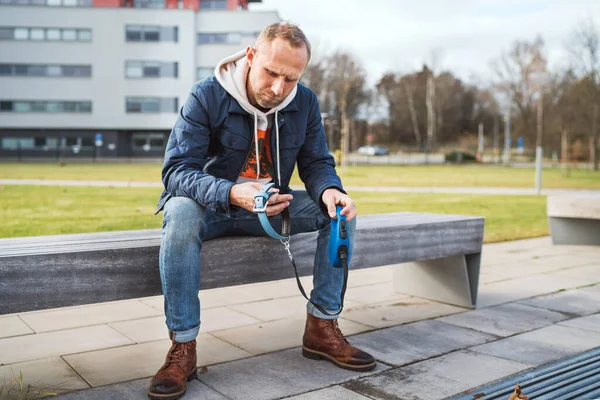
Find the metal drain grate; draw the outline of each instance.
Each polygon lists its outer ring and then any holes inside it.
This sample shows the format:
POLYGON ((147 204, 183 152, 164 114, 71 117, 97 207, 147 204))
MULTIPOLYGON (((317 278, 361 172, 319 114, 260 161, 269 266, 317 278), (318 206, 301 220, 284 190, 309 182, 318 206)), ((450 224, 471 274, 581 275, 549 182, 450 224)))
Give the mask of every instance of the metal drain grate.
POLYGON ((473 390, 469 394, 452 397, 451 400, 507 400, 514 390, 516 383, 520 384, 523 394, 527 395, 531 400, 585 400, 600 399, 600 347, 591 350, 576 356, 534 369, 528 372, 479 389, 473 390))

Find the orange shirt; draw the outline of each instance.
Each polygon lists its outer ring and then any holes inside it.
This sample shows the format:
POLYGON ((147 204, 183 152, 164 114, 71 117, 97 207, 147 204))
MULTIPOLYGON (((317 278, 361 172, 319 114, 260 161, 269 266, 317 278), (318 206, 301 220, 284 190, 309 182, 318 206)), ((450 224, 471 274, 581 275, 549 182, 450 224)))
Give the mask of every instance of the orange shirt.
POLYGON ((274 175, 273 161, 271 156, 270 141, 270 133, 271 129, 265 130, 257 130, 258 136, 258 148, 260 167, 260 176, 257 176, 256 143, 253 141, 247 156, 244 167, 242 169, 238 181, 258 180, 266 182, 270 181, 274 175))

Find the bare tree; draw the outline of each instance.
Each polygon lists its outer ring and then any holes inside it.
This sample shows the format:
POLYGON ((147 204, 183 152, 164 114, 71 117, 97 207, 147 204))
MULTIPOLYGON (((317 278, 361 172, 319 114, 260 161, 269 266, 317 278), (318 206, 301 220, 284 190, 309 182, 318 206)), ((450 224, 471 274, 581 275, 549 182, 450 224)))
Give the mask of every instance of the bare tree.
POLYGON ((587 91, 588 107, 591 108, 590 135, 591 159, 594 170, 598 170, 598 135, 597 122, 600 91, 598 75, 600 71, 600 37, 594 21, 591 17, 588 19, 580 22, 572 35, 572 39, 569 48, 574 64, 574 68, 584 80, 587 84, 587 91))
POLYGON ((414 92, 414 79, 405 79, 404 81, 403 88, 406 94, 410 115, 414 134, 417 147, 420 151, 422 148, 422 141, 418 122, 417 113, 415 108, 413 92, 414 92))
POLYGON ((530 139, 535 137, 536 110, 534 102, 541 92, 540 78, 547 70, 547 61, 543 53, 544 45, 542 38, 538 36, 533 42, 521 41, 515 42, 511 50, 493 62, 492 66, 497 77, 496 88, 508 98, 518 113, 515 129, 520 135, 530 139))

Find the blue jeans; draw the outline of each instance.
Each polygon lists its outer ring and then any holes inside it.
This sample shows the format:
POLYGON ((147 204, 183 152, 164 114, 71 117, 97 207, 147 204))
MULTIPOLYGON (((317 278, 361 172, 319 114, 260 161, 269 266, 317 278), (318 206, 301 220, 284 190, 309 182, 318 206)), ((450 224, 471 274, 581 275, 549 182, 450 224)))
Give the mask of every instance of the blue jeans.
MULTIPOLYGON (((173 197, 165 203, 159 262, 163 293, 167 327, 174 335, 174 341, 185 342, 195 339, 198 334, 200 325, 200 303, 198 295, 201 276, 200 252, 204 241, 224 236, 266 236, 256 214, 243 209, 233 212, 230 218, 206 209, 190 198, 184 197, 173 197)), ((330 233, 330 218, 323 214, 319 207, 305 191, 294 191, 289 208, 291 219, 291 230, 292 234, 315 231, 319 231, 313 270, 313 289, 310 295, 310 300, 330 313, 338 312, 340 305, 340 296, 343 283, 343 269, 330 267, 328 260, 328 245, 330 233)), ((307 311, 318 318, 331 319, 338 318, 323 314, 311 304, 307 302, 307 311)), ((279 233, 281 228, 281 215, 269 217, 273 226, 279 233)), ((355 219, 349 223, 352 250, 355 228, 355 219)), ((277 241, 273 240, 273 246, 283 246, 277 241)))

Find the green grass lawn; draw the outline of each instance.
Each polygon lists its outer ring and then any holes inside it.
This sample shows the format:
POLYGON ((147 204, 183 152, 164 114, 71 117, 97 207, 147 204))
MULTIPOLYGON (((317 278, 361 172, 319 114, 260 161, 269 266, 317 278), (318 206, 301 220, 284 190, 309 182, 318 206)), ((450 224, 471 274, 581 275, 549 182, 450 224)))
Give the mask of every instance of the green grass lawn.
MULTIPOLYGON (((161 189, 145 188, 76 187, 40 186, 7 186, 0 186, 0 238, 27 236, 106 231, 160 228, 163 214, 153 215, 161 189)), ((541 196, 517 196, 402 193, 384 193, 350 192, 357 205, 360 215, 404 211, 411 211, 486 216, 485 243, 548 235, 548 228, 546 218, 546 198, 541 196)))
MULTIPOLYGON (((337 170, 346 186, 362 186, 459 187, 534 187, 534 168, 518 168, 495 166, 469 165, 462 166, 450 165, 437 165, 435 166, 360 166, 337 170)), ((57 164, 41 164, 0 163, 0 178, 15 179, 99 180, 133 181, 146 182, 160 182, 161 164, 68 164, 61 166, 57 164)), ((573 169, 568 177, 564 176, 559 168, 548 168, 543 171, 542 184, 543 188, 577 188, 600 189, 600 171, 573 169)), ((302 184, 296 174, 291 182, 295 185, 302 184)))

